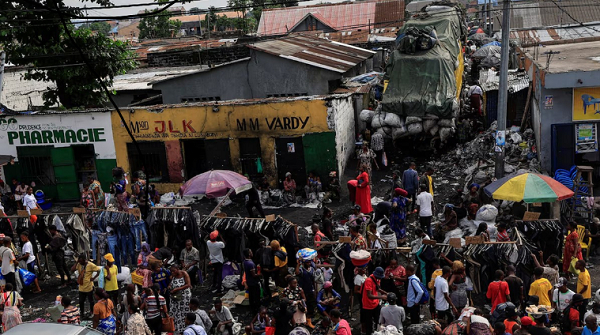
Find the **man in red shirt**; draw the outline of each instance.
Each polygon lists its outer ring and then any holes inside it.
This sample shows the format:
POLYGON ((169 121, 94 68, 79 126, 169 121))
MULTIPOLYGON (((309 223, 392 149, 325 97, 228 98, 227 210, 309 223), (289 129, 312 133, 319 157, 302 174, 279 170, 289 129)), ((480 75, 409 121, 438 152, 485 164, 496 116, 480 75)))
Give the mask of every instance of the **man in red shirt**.
POLYGON ((374 270, 373 274, 366 279, 363 285, 362 292, 362 305, 360 313, 361 318, 361 323, 365 323, 365 330, 367 335, 371 335, 373 332, 373 324, 378 323, 381 309, 379 304, 381 300, 387 300, 387 293, 380 289, 380 281, 384 276, 384 271, 382 267, 378 267, 374 270), (381 296, 377 293, 383 294, 381 296))
POLYGON ((487 293, 486 297, 491 300, 492 306, 491 313, 493 313, 497 305, 505 302, 510 301, 510 294, 508 284, 507 282, 503 281, 504 275, 503 270, 496 270, 495 275, 495 281, 489 284, 487 293))

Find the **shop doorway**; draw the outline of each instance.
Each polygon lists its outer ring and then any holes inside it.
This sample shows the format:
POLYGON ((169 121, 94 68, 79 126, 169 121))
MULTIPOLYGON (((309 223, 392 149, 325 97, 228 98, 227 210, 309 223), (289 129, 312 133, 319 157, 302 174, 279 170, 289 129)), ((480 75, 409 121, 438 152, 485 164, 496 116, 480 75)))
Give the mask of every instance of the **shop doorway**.
POLYGON ((564 169, 569 170, 575 163, 574 159, 575 155, 575 145, 574 124, 552 124, 552 172, 556 171, 558 169, 564 169))
POLYGON ((212 140, 198 139, 192 140, 182 140, 182 144, 185 169, 184 169, 186 181, 197 175, 212 169, 217 170, 232 170, 229 143, 229 139, 214 139, 212 140))
POLYGON ((239 139, 240 155, 240 164, 242 168, 242 174, 248 174, 252 180, 257 180, 261 177, 263 173, 262 168, 261 153, 260 140, 257 138, 243 138, 239 139), (260 170, 259 167, 259 162, 260 164, 260 170))
POLYGON ((284 179, 287 172, 290 172, 295 180, 298 187, 300 188, 305 185, 306 177, 304 154, 304 149, 302 141, 302 137, 283 137, 275 139, 276 147, 278 182, 281 184, 284 179))
POLYGON ((57 191, 61 200, 71 200, 78 199, 80 195, 77 170, 76 171, 75 157, 73 147, 61 147, 51 149, 51 158, 54 171, 57 191))
POLYGON ((88 144, 84 145, 72 145, 74 157, 78 157, 75 162, 75 166, 77 175, 78 183, 84 185, 87 183, 90 178, 96 180, 98 179, 98 170, 96 164, 96 156, 93 144, 88 144))

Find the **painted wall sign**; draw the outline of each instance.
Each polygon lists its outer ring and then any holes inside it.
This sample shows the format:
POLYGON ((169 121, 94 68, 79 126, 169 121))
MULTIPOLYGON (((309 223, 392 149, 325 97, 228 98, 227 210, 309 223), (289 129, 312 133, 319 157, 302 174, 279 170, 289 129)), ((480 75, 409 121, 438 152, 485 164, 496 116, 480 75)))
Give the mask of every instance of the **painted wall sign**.
POLYGON ((36 146, 41 145, 59 147, 82 144, 93 144, 99 159, 112 159, 116 158, 114 146, 110 113, 72 113, 40 115, 20 115, 0 117, 0 154, 17 156, 16 146, 36 146))
POLYGON ((600 87, 595 87, 591 88, 573 88, 573 102, 572 107, 573 115, 572 119, 575 121, 600 120, 600 87))
POLYGON ((275 130, 279 129, 286 130, 290 130, 305 129, 306 126, 311 116, 301 117, 284 117, 262 118, 236 119, 237 131, 244 131, 249 130, 254 131, 267 130, 275 130))

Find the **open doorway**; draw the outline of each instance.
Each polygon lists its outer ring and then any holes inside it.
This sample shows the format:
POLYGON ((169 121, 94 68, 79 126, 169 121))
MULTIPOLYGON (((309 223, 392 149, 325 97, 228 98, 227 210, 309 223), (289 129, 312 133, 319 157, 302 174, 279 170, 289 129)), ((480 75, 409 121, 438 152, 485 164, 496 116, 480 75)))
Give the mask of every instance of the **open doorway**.
POLYGON ((239 138, 240 156, 240 162, 242 169, 242 174, 248 174, 252 180, 258 180, 262 175, 262 169, 259 173, 259 164, 261 158, 261 153, 260 140, 257 138, 239 138))

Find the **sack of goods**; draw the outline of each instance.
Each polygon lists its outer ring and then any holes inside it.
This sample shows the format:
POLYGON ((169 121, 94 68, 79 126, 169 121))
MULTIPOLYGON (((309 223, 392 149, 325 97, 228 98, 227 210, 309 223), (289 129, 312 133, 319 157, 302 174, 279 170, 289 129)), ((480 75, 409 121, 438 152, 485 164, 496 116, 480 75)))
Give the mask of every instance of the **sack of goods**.
POLYGON ((296 258, 300 260, 313 260, 317 255, 317 251, 313 249, 307 248, 306 248, 299 250, 297 253, 296 258))
POLYGON ((350 252, 350 257, 353 265, 357 267, 361 267, 364 266, 369 263, 371 259, 371 253, 365 250, 357 250, 359 251, 354 251, 350 252))

